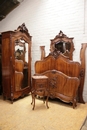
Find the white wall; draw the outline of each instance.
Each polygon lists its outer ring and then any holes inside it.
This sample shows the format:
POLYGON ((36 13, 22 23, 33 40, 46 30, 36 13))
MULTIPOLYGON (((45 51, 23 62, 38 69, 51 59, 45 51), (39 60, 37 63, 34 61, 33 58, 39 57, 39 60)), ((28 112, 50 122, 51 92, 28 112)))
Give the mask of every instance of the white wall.
MULTIPOLYGON (((87 0, 24 0, 20 5, 20 6, 15 9, 9 14, 7 15, 5 19, 0 22, 0 32, 6 31, 9 30, 13 30, 17 29, 17 27, 23 23, 25 23, 26 27, 28 28, 29 32, 32 37, 32 75, 34 72, 34 65, 35 61, 40 59, 41 53, 40 48, 39 46, 43 45, 44 47, 45 45, 46 55, 48 55, 50 46, 50 39, 53 39, 59 32, 61 30, 69 37, 74 37, 74 42, 75 50, 73 55, 73 59, 80 62, 80 53, 81 43, 87 43, 87 16, 87 0)), ((84 90, 83 95, 85 101, 87 102, 87 81, 85 80, 84 90)))

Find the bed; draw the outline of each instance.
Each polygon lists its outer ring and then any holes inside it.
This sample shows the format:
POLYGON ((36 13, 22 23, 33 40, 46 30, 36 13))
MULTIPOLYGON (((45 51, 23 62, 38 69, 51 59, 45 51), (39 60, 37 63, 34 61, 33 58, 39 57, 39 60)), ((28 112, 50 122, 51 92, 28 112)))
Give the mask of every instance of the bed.
POLYGON ((80 70, 81 66, 80 63, 72 60, 72 53, 74 49, 74 48, 73 44, 72 39, 69 38, 61 32, 60 32, 58 36, 56 36, 52 41, 51 39, 50 49, 51 47, 50 52, 48 56, 42 58, 42 59, 35 62, 35 74, 33 75, 44 75, 48 77, 49 95, 50 98, 57 98, 63 101, 64 102, 71 103, 73 104, 73 108, 75 108, 78 101, 80 95, 79 94, 79 90, 78 92, 80 85, 80 70), (67 47, 65 43, 65 41, 69 44, 70 43, 69 47, 70 48, 66 49, 67 47), (66 48, 63 47, 65 46, 61 44, 64 43, 66 48), (59 50, 60 48, 61 50, 61 51, 59 50), (60 41, 60 46, 59 44, 60 41), (66 53, 67 52, 69 53, 66 53))

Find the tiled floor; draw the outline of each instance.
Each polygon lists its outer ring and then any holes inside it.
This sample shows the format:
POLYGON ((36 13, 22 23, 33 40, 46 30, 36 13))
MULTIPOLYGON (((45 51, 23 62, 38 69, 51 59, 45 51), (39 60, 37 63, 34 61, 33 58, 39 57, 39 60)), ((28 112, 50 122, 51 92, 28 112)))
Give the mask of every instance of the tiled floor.
POLYGON ((49 109, 47 109, 45 104, 43 104, 43 101, 39 99, 36 100, 36 103, 35 110, 32 110, 31 100, 31 95, 24 98, 22 98, 16 101, 15 100, 13 104, 8 100, 3 101, 2 96, 0 98, 0 130, 80 130, 81 127, 86 117, 87 113, 87 104, 78 104, 76 108, 74 109, 68 104, 63 103, 55 101, 48 101, 49 109))

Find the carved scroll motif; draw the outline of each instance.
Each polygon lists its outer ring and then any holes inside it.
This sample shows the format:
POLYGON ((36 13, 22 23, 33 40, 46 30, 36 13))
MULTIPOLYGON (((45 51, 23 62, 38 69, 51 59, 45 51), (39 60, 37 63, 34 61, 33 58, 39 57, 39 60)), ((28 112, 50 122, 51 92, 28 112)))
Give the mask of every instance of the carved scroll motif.
MULTIPOLYGON (((24 23, 18 27, 16 31, 15 29, 15 32, 19 32, 26 33, 27 36, 30 37, 31 37, 26 26, 25 27, 25 23, 24 23)), ((22 37, 21 39, 23 39, 22 37)))
POLYGON ((55 77, 51 79, 50 79, 49 83, 51 87, 52 88, 56 88, 57 78, 55 77))
POLYGON ((22 31, 23 32, 24 31, 28 33, 28 29, 26 27, 24 22, 22 25, 18 27, 16 31, 22 31))

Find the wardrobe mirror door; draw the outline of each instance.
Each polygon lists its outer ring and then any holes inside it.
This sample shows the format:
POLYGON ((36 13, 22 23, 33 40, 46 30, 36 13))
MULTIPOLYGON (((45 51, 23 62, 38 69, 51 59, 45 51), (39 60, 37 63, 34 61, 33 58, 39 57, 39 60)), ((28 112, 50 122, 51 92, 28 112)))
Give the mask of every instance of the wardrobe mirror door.
POLYGON ((29 63, 28 58, 28 43, 24 40, 17 40, 15 43, 15 90, 17 91, 21 91, 19 90, 26 88, 24 87, 28 87, 28 61, 29 63))

